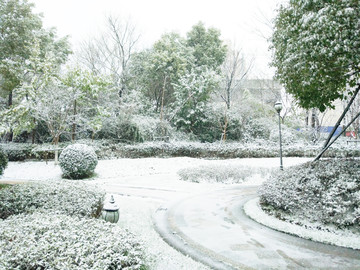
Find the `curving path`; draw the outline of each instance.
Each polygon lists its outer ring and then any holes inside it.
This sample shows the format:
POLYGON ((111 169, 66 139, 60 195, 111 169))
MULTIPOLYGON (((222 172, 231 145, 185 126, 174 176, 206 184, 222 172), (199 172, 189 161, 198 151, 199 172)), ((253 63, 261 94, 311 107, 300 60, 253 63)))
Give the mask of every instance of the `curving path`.
POLYGON ((256 223, 245 215, 242 209, 245 202, 255 197, 257 187, 251 186, 242 186, 234 188, 219 190, 182 199, 168 208, 159 208, 154 217, 156 227, 158 231, 168 243, 184 253, 216 269, 360 269, 360 252, 356 250, 337 247, 314 242, 296 237, 273 230, 256 223))

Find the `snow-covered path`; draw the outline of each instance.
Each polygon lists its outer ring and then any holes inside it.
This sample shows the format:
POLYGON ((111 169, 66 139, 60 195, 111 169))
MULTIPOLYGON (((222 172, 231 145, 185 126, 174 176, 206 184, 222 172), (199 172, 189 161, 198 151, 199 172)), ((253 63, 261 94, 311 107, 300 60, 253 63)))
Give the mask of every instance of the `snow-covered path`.
MULTIPOLYGON (((120 208, 120 217, 119 226, 128 228, 139 236, 144 242, 145 247, 152 258, 150 265, 151 269, 209 269, 209 268, 180 253, 164 242, 154 228, 153 219, 154 213, 160 213, 170 205, 175 205, 171 213, 178 224, 174 227, 179 233, 190 234, 192 240, 199 248, 208 245, 208 249, 223 256, 222 251, 216 247, 221 245, 217 245, 216 234, 222 230, 231 232, 228 238, 235 240, 235 236, 231 229, 237 221, 234 210, 245 199, 237 196, 244 196, 243 192, 248 192, 249 198, 255 196, 256 185, 260 184, 263 179, 252 179, 252 182, 239 185, 233 185, 180 182, 177 171, 183 168, 196 167, 201 165, 222 164, 231 164, 256 167, 279 167, 279 159, 250 159, 210 160, 187 158, 172 158, 166 159, 146 158, 139 159, 100 160, 96 170, 96 177, 86 181, 90 184, 95 184, 105 189, 109 194, 113 194, 120 208), (201 229, 199 233, 195 233, 201 219, 212 216, 221 218, 218 224, 221 228, 212 232, 201 229), (230 187, 239 189, 238 195, 231 196, 227 193, 230 187), (185 227, 183 221, 195 221, 195 228, 185 227), (191 210, 191 206, 203 206, 202 212, 197 212, 196 207, 191 210), (208 242, 209 238, 215 244, 215 248, 208 242), (225 210, 226 217, 220 212, 225 210), (196 198, 194 202, 190 202, 192 198, 196 198), (219 214, 212 214, 213 210, 219 214), (185 215, 181 219, 178 215, 185 215), (245 187, 252 184, 252 187, 245 187)), ((306 266, 300 259, 300 263, 288 264, 291 257, 286 257, 298 249, 297 243, 304 243, 315 246, 309 250, 309 257, 316 259, 316 251, 319 244, 284 234, 275 232, 272 236, 281 235, 287 240, 282 252, 270 251, 259 246, 257 251, 251 251, 250 247, 257 247, 257 240, 249 243, 244 240, 234 243, 232 247, 234 251, 249 248, 244 254, 249 254, 243 257, 249 268, 258 266, 253 263, 248 264, 257 254, 263 254, 267 259, 277 253, 271 263, 277 269, 289 265, 295 268, 301 268, 306 266)), ((21 181, 61 179, 61 169, 52 162, 33 162, 10 162, 0 181, 21 181)), ((257 227, 260 232, 268 231, 268 229, 248 219, 242 227, 247 228, 257 227)), ((286 166, 302 163, 309 159, 289 158, 283 160, 286 166)), ((209 229, 215 226, 214 220, 210 219, 205 227, 209 229)), ((335 251, 334 256, 336 261, 337 255, 335 251)), ((277 246, 268 244, 263 246, 277 246)), ((333 250, 333 247, 329 246, 329 250, 333 250)), ((255 230, 254 236, 258 236, 255 230)), ((339 263, 343 261, 340 257, 339 263)), ((357 269, 352 267, 347 269, 357 269)), ((295 260, 299 259, 295 256, 295 260)))
POLYGON ((222 189, 186 198, 178 202, 171 207, 156 214, 159 222, 158 229, 168 242, 182 251, 207 264, 213 266, 217 269, 360 269, 360 254, 358 250, 344 248, 318 243, 289 235, 267 228, 252 220, 243 212, 244 203, 256 196, 257 187, 244 185, 226 189, 222 189))

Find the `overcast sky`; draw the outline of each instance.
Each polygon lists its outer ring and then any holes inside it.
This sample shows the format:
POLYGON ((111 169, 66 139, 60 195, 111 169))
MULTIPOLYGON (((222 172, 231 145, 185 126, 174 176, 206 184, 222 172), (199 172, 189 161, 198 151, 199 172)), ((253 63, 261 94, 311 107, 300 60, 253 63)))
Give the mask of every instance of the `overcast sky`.
POLYGON ((267 77, 272 77, 272 72, 267 66, 271 56, 268 50, 268 44, 265 37, 272 33, 268 23, 275 15, 275 10, 283 0, 184 0, 178 1, 166 0, 39 0, 29 0, 36 5, 35 13, 43 13, 44 27, 56 27, 60 36, 69 35, 74 49, 81 41, 89 39, 102 31, 106 16, 110 15, 128 18, 135 24, 141 37, 140 44, 144 47, 149 47, 165 33, 175 31, 184 36, 194 25, 200 21, 204 22, 206 27, 215 27, 221 31, 222 39, 236 44, 241 49, 247 58, 255 57, 255 65, 252 76, 267 77))

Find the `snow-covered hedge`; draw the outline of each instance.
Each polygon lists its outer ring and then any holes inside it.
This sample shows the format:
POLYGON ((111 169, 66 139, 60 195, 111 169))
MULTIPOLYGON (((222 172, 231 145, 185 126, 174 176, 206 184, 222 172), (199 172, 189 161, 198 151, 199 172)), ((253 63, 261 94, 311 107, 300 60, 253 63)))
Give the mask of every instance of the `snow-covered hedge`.
MULTIPOLYGON (((248 158, 275 157, 279 157, 279 143, 259 139, 255 139, 246 143, 232 142, 220 143, 222 142, 208 143, 204 143, 184 141, 172 141, 168 143, 160 142, 149 142, 131 145, 119 144, 104 145, 99 148, 98 153, 101 158, 130 158, 153 157, 175 157, 184 156, 198 158, 248 158)), ((283 156, 288 157, 311 157, 315 156, 321 151, 322 144, 317 145, 302 143, 290 143, 287 145, 283 143, 283 156)), ((333 145, 329 150, 325 152, 324 157, 356 157, 360 156, 360 149, 354 145, 348 145, 342 141, 333 145)))
POLYGON ((92 175, 98 162, 96 153, 93 148, 84 144, 74 144, 66 147, 61 153, 59 159, 59 163, 65 178, 80 179, 88 177, 92 175))
POLYGON ((4 149, 0 148, 0 175, 2 175, 5 169, 6 168, 8 163, 8 159, 6 153, 2 150, 4 149))
POLYGON ((360 159, 330 159, 312 162, 286 169, 282 172, 274 173, 262 186, 259 190, 261 204, 263 209, 276 217, 290 221, 297 224, 303 224, 307 222, 313 223, 315 227, 330 227, 335 226, 339 228, 347 228, 359 232, 360 230, 360 159))
POLYGON ((0 220, 0 269, 74 269, 147 269, 144 265, 144 257, 141 245, 130 232, 122 229, 119 226, 96 219, 83 218, 52 214, 48 213, 36 213, 29 215, 20 215, 11 217, 5 220, 0 220))
POLYGON ((248 166, 230 165, 201 165, 203 166, 185 168, 178 171, 178 174, 182 180, 200 183, 203 182, 216 182, 230 184, 237 183, 241 183, 245 181, 253 176, 257 174, 264 176, 269 173, 270 173, 270 169, 264 168, 253 168, 248 166))
POLYGON ((1 144, 1 146, 4 151, 7 155, 9 161, 22 161, 31 156, 31 151, 33 147, 31 144, 25 143, 8 143, 4 144, 1 144))
POLYGON ((62 180, 63 181, 34 182, 23 184, 17 184, 0 190, 0 218, 4 219, 12 215, 23 213, 31 213, 37 211, 44 211, 50 213, 59 213, 77 216, 98 217, 101 213, 105 196, 105 192, 94 186, 85 184, 85 183, 62 180))

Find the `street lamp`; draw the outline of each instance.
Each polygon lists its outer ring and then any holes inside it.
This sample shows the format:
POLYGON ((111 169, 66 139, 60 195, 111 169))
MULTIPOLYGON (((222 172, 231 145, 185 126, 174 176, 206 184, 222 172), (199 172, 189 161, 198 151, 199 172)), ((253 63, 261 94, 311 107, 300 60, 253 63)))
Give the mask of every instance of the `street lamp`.
POLYGON ((111 195, 111 198, 109 202, 104 206, 102 214, 102 217, 105 221, 113 223, 117 223, 119 219, 119 208, 116 204, 113 195, 111 195))
POLYGON ((280 170, 283 170, 282 152, 282 143, 281 128, 281 124, 280 113, 282 109, 282 103, 279 101, 277 101, 274 106, 276 111, 277 111, 279 120, 279 136, 280 152, 280 170))

